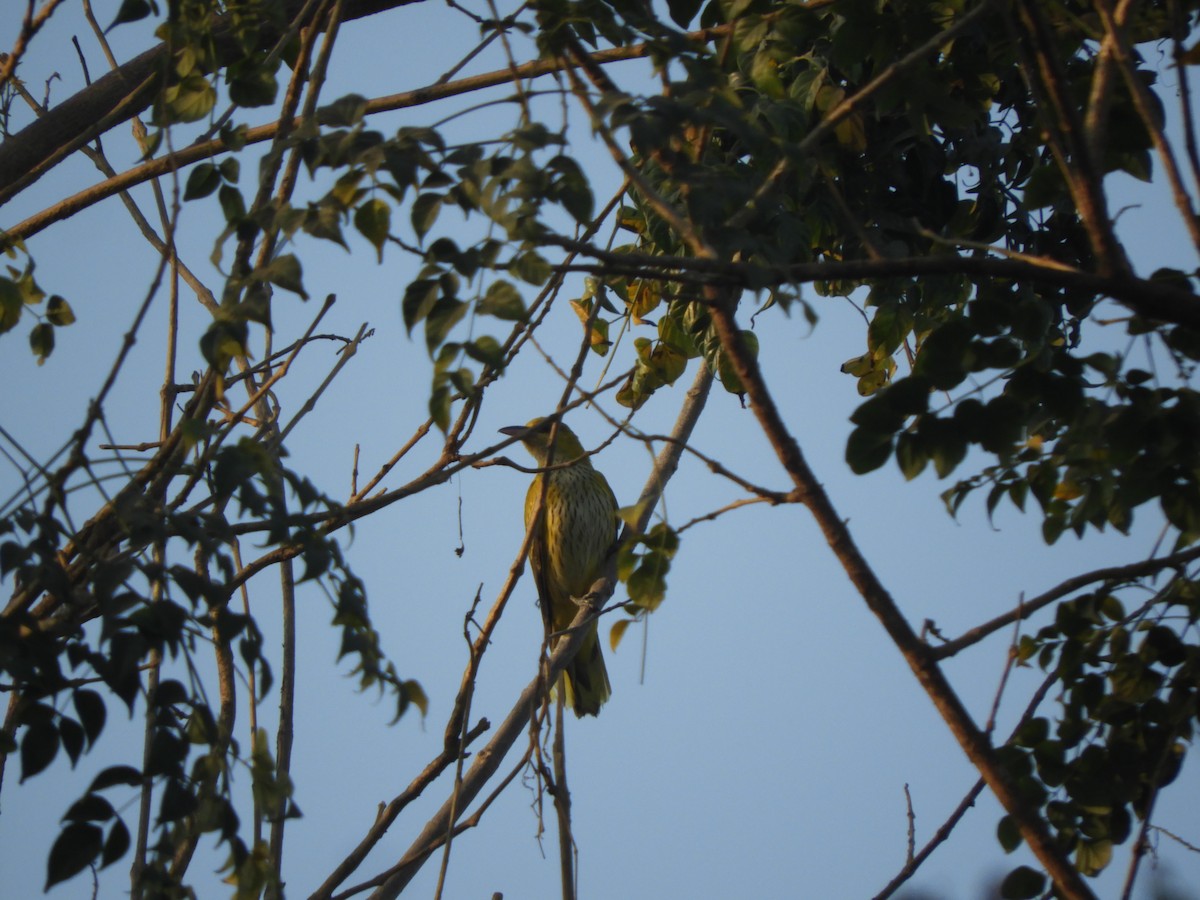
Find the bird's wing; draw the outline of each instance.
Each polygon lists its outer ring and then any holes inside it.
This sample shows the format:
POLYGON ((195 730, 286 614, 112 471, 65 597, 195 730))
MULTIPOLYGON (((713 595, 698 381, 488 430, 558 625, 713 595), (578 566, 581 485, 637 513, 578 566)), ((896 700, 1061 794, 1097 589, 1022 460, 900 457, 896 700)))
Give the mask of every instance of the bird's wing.
POLYGON ((599 471, 594 470, 595 477, 603 487, 610 502, 613 517, 612 540, 615 541, 619 533, 621 522, 618 514, 619 504, 616 498, 615 494, 607 480, 599 471))
POLYGON ((543 619, 548 633, 553 631, 552 611, 553 603, 548 584, 546 559, 547 553, 544 524, 546 501, 541 502, 542 510, 537 523, 532 522, 542 495, 541 478, 537 477, 531 484, 526 496, 525 511, 525 525, 527 530, 532 528, 533 535, 529 553, 530 566, 538 596, 543 619))

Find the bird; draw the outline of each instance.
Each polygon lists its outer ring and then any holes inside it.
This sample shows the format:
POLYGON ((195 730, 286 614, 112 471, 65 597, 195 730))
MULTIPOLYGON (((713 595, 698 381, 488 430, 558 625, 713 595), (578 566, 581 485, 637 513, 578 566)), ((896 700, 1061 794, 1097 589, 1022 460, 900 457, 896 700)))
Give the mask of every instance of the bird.
MULTIPOLYGON (((619 519, 616 497, 604 476, 593 467, 574 431, 560 422, 552 435, 552 419, 536 418, 525 425, 500 428, 500 433, 517 437, 541 467, 554 467, 537 474, 528 490, 524 510, 525 528, 533 531, 529 559, 546 628, 551 634, 567 630, 578 611, 578 604, 602 572, 604 563, 617 537, 619 519), (541 514, 535 522, 540 502, 541 514)), ((590 622, 579 650, 562 674, 563 697, 578 717, 595 716, 612 693, 599 640, 597 622, 590 622)))

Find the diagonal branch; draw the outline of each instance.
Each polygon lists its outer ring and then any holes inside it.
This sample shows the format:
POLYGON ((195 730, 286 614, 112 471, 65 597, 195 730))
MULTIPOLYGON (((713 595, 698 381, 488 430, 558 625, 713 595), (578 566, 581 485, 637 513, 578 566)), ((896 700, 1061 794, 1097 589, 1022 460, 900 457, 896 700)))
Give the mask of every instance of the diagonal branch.
POLYGON ((1023 838, 1050 874, 1060 892, 1068 898, 1093 898, 1093 894, 1059 846, 1035 807, 1026 800, 999 761, 986 734, 978 727, 929 651, 929 647, 916 634, 855 543, 843 518, 839 516, 783 421, 754 358, 746 348, 735 322, 731 306, 713 290, 710 298, 712 319, 722 345, 751 401, 752 410, 795 485, 799 498, 810 509, 828 544, 872 613, 878 618, 962 748, 1021 831, 1023 838))
POLYGON ((1194 547, 1165 557, 1148 559, 1125 565, 1108 567, 1081 574, 1068 579, 1036 597, 1023 603, 1018 607, 992 619, 939 646, 930 648, 929 654, 935 661, 950 657, 1012 623, 1029 617, 1037 611, 1071 593, 1098 582, 1114 585, 1124 583, 1168 569, 1179 569, 1200 557, 1200 547, 1194 547))

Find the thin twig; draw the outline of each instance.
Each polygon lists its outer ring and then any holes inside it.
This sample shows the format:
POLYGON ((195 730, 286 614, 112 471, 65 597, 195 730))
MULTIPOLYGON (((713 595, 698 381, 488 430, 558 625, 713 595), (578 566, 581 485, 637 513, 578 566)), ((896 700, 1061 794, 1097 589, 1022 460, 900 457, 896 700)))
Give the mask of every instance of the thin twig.
POLYGON ((1179 569, 1200 558, 1200 547, 1193 547, 1168 556, 1144 560, 1126 565, 1102 568, 1071 577, 1045 592, 990 620, 939 646, 930 648, 930 655, 938 661, 953 656, 998 630, 1028 617, 1063 597, 1096 583, 1122 584, 1169 569, 1179 569))

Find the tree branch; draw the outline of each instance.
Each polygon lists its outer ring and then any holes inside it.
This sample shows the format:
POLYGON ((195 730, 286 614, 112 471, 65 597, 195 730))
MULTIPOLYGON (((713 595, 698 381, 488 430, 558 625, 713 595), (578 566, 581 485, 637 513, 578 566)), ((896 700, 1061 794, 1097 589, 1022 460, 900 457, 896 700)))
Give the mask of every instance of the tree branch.
POLYGON ((829 280, 871 280, 896 277, 924 278, 930 276, 956 274, 974 278, 1005 278, 1056 287, 1076 289, 1116 300, 1138 315, 1157 321, 1200 329, 1200 304, 1197 295, 1171 285, 1126 274, 1106 275, 1086 272, 1048 258, 1035 263, 1031 258, 1013 259, 976 255, 946 254, 918 257, 811 262, 770 268, 734 261, 678 256, 611 252, 551 235, 543 235, 544 242, 574 249, 599 261, 601 265, 572 264, 564 267, 570 271, 655 278, 711 285, 765 287, 829 280), (708 279, 677 278, 676 273, 699 274, 708 279))
POLYGON ((929 649, 929 654, 933 660, 938 661, 952 656, 1012 623, 1028 617, 1052 603, 1091 584, 1099 582, 1118 584, 1157 573, 1165 569, 1180 568, 1200 558, 1200 547, 1193 547, 1166 557, 1149 559, 1125 565, 1104 568, 1074 576, 1013 609, 989 621, 969 630, 960 636, 943 644, 929 649))
POLYGON ((753 357, 746 349, 735 322, 730 304, 722 302, 714 292, 710 299, 711 316, 720 341, 750 399, 756 417, 794 483, 802 501, 810 509, 827 542, 869 608, 875 614, 943 718, 952 734, 1019 828, 1027 844, 1048 871, 1060 891, 1068 898, 1090 898, 1094 896, 1077 870, 1060 849, 1038 811, 1029 804, 1000 763, 985 733, 978 727, 929 652, 929 648, 913 630, 864 557, 786 427, 753 357))

